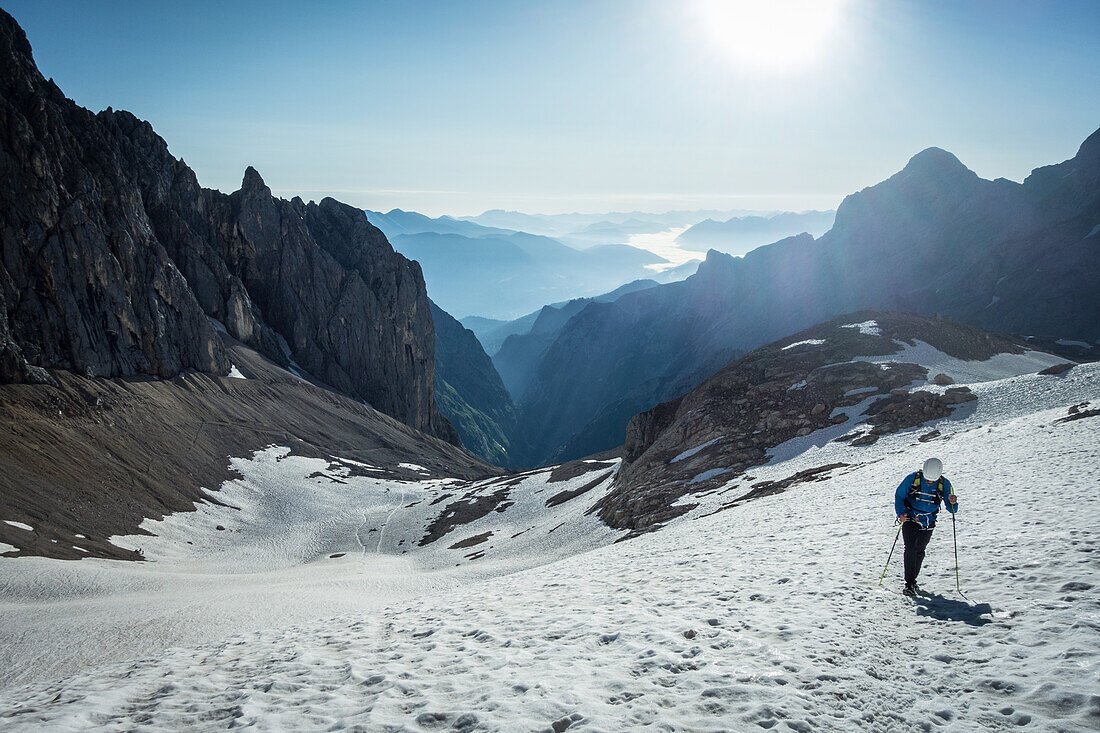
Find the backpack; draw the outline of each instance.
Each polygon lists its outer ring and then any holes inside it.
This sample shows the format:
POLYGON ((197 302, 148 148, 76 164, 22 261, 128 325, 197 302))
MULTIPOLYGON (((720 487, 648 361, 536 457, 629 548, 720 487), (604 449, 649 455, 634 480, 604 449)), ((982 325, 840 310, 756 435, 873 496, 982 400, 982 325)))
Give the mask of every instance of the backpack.
POLYGON ((923 478, 922 471, 918 470, 915 474, 914 480, 908 491, 904 504, 911 513, 920 514, 926 514, 928 513, 917 512, 911 504, 909 500, 922 500, 932 502, 937 508, 930 514, 935 515, 943 498, 944 490, 944 479, 942 475, 937 481, 935 485, 934 493, 928 493, 923 488, 923 478))

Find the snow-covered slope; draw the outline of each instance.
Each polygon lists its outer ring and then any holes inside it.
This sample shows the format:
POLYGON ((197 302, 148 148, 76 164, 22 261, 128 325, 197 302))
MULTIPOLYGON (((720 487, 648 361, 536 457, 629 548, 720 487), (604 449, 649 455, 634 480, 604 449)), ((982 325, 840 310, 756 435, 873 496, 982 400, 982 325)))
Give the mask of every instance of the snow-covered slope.
MULTIPOLYGON (((157 653, 171 645, 202 643, 234 634, 349 612, 364 613, 397 599, 422 597, 580 553, 611 542, 620 534, 583 512, 608 489, 618 461, 594 461, 474 482, 452 479, 394 480, 372 466, 351 459, 325 460, 290 455, 286 448, 273 446, 247 459, 232 459, 233 468, 244 478, 228 481, 195 510, 141 523, 144 534, 110 538, 117 547, 141 552, 147 563, 123 563, 92 558, 70 563, 37 557, 0 558, 0 611, 6 643, 0 647, 0 686, 57 676, 102 663, 157 653)), ((415 463, 400 467, 416 472, 415 463)))
POLYGON ((610 465, 550 484, 550 470, 519 476, 504 507, 419 547, 435 517, 425 506, 443 494, 473 489, 447 480, 389 483, 267 449, 238 465, 245 477, 218 496, 241 509, 213 506, 146 526, 160 536, 115 538, 145 551, 149 563, 0 559, 7 680, 42 680, 0 690, 0 721, 11 730, 220 728, 251 723, 273 728, 570 730, 787 728, 797 730, 1009 729, 1091 730, 1100 723, 1100 566, 1094 524, 1100 510, 1100 443, 1096 436, 1100 367, 1082 364, 1059 376, 1026 375, 975 384, 973 408, 934 424, 942 435, 921 444, 916 429, 885 435, 870 449, 830 441, 788 453, 752 470, 752 483, 770 482, 779 493, 730 504, 749 489, 746 476, 733 479, 658 532, 624 543, 583 512, 604 494, 610 476, 585 493, 549 507, 544 497, 578 490, 616 467, 610 465), (882 590, 876 584, 894 535, 891 494, 901 478, 931 453, 941 457, 960 497, 958 534, 963 596, 955 592, 950 523, 942 523, 933 537, 921 583, 932 594, 915 603, 898 595, 900 558, 897 553, 882 590), (164 610, 144 624, 206 623, 208 640, 228 633, 229 619, 252 617, 255 631, 162 652, 149 631, 149 652, 141 658, 132 605, 150 608, 154 597, 164 610), (83 630, 132 644, 124 655, 85 653, 81 663, 49 667, 49 658, 70 655, 83 630), (483 543, 449 549, 490 531, 483 543), (785 482, 803 471, 817 481, 785 482), (54 682, 63 667, 77 673, 54 682), (489 544, 485 558, 467 557, 489 544))

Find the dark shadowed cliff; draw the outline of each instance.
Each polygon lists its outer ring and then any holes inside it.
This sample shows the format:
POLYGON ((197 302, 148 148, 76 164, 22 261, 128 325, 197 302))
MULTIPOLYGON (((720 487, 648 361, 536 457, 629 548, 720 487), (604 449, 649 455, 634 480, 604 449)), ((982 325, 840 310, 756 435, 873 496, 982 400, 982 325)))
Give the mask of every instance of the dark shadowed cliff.
POLYGON ((440 410, 455 427, 467 449, 482 458, 498 466, 509 466, 509 433, 513 430, 515 422, 514 405, 496 369, 475 335, 450 315, 432 303, 432 311, 436 334, 436 358, 435 393, 440 410))

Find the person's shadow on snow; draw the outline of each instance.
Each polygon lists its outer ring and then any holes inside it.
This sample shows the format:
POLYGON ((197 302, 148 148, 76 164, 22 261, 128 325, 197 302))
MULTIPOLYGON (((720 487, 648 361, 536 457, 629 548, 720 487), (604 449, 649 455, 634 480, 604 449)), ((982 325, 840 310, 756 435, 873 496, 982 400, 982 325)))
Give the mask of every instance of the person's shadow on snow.
POLYGON ((964 601, 948 598, 934 593, 915 599, 917 614, 923 616, 927 616, 945 621, 958 621, 974 626, 980 626, 991 623, 992 606, 987 603, 972 604, 964 601))

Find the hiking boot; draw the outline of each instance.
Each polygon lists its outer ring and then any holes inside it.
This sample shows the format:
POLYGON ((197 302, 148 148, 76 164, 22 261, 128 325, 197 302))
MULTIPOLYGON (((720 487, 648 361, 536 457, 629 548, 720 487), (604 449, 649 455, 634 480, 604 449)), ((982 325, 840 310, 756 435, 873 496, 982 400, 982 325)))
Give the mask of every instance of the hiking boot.
POLYGON ((919 592, 919 590, 915 584, 907 584, 902 591, 902 595, 911 597, 916 596, 919 592))

